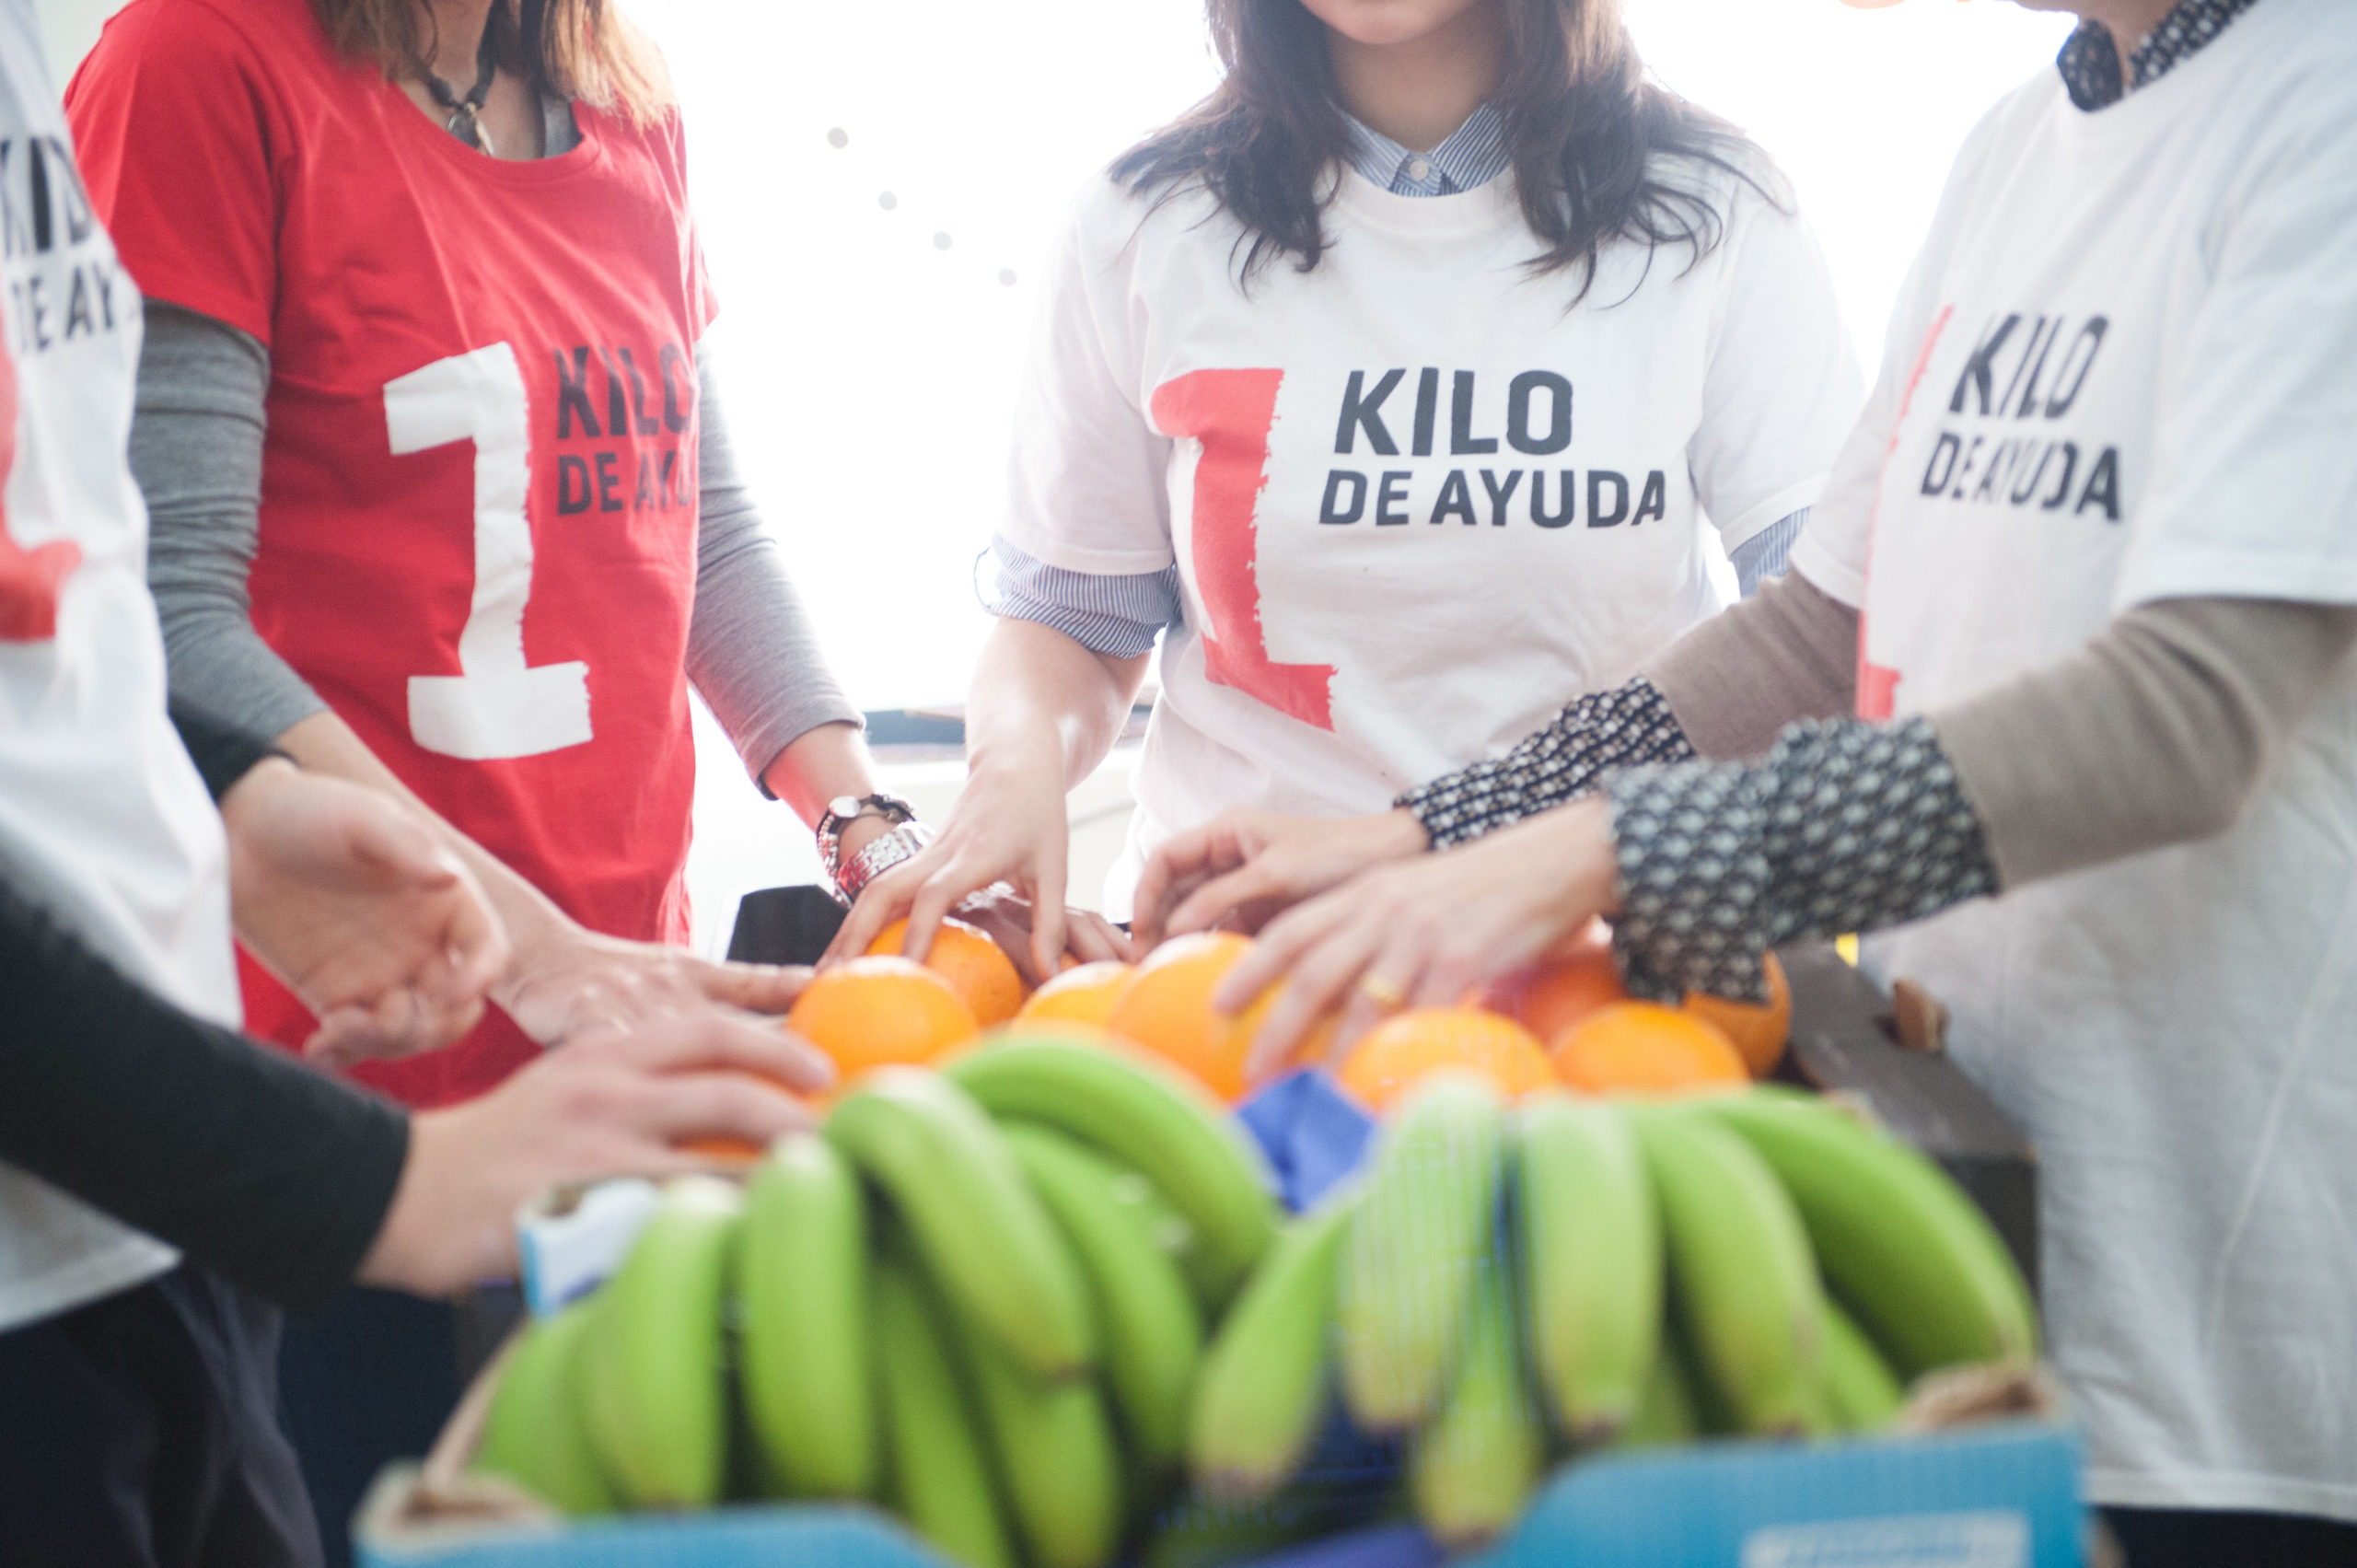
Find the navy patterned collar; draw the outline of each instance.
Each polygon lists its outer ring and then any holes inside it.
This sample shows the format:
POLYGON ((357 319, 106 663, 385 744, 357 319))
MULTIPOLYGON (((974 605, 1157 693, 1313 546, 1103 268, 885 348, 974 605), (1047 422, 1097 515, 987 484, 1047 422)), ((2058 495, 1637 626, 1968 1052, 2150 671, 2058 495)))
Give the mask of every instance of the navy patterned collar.
POLYGON ((2143 87, 2204 47, 2257 0, 2181 0, 2127 57, 2124 74, 2115 41, 2106 28, 2093 20, 2083 21, 2067 41, 2056 63, 2074 106, 2094 112, 2123 98, 2122 75, 2130 91, 2143 87))
POLYGON ((1455 131, 1428 153, 1415 153, 1345 112, 1344 118, 1352 143, 1348 157, 1353 168, 1379 188, 1405 196, 1434 196, 1473 190, 1505 171, 1511 160, 1504 145, 1503 115, 1493 103, 1484 102, 1455 131))

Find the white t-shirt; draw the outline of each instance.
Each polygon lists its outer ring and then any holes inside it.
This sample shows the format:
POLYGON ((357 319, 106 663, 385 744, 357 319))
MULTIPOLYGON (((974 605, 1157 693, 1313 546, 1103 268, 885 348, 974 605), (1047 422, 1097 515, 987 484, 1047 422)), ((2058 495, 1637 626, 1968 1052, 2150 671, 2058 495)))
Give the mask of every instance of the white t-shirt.
MULTIPOLYGON (((1968 143, 1892 327, 1881 383, 1791 559, 1811 581, 1865 613, 1860 706, 1868 717, 1933 710, 2081 648, 2123 609, 2172 596, 2357 602, 2357 8, 2344 0, 2264 0, 2170 74, 2096 114, 2076 110, 2051 71, 2004 100, 1968 143)), ((1954 1056, 2025 1128, 2040 1150, 2043 1291, 2053 1358, 2091 1432, 2089 1494, 2106 1504, 2300 1512, 2357 1519, 2357 664, 2337 679, 2230 831, 1983 900, 1869 945, 1875 968, 1922 981, 1954 1010, 1954 1056)))
POLYGON ((1064 245, 1018 409, 1006 540, 1051 566, 1102 575, 1178 570, 1184 621, 1163 643, 1158 702, 1134 782, 1139 809, 1108 903, 1123 912, 1144 853, 1175 832, 1237 806, 1329 816, 1384 809, 1398 791, 1510 747, 1577 693, 1624 679, 1641 659, 1718 608, 1703 529, 1730 549, 1813 500, 1863 392, 1823 260, 1805 223, 1723 176, 1708 182, 1727 237, 1696 265, 1681 247, 1608 246, 1586 301, 1572 306, 1577 275, 1530 273, 1538 244, 1521 217, 1511 175, 1447 197, 1398 197, 1347 171, 1324 220, 1332 245, 1314 273, 1280 260, 1238 286, 1242 227, 1193 185, 1157 203, 1097 179, 1083 195, 1064 245))
MULTIPOLYGON (((164 651, 145 578, 146 517, 125 457, 142 326, 140 297, 93 215, 72 162, 68 132, 43 60, 31 0, 0 0, 0 418, 13 444, 0 492, 0 877, 50 911, 128 974, 192 1012, 232 1027, 238 1021, 221 822, 166 715, 164 651)), ((5 1163, 0 1163, 0 1331, 98 1299, 168 1270, 177 1254, 5 1163)))

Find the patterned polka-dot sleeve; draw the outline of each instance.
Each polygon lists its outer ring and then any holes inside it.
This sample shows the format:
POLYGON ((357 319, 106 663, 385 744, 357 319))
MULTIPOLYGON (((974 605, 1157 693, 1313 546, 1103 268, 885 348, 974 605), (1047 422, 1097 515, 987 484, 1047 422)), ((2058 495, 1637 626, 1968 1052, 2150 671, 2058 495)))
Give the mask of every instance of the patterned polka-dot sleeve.
POLYGON ((1696 754, 1659 691, 1646 679, 1640 678, 1612 691, 1584 695, 1566 706, 1547 726, 1525 738, 1504 756, 1469 766, 1399 796, 1394 804, 1410 809, 1425 827, 1434 850, 1446 849, 1594 791, 1608 772, 1638 764, 1681 761, 1696 754))
POLYGON ((1759 761, 1635 769, 1607 781, 1623 889, 1614 938, 1632 992, 1665 1000, 1692 990, 1754 1000, 1763 996, 1761 953, 1786 941, 1900 924, 1996 889, 1998 877, 1984 833, 1928 720, 1916 718, 1887 726, 1842 719, 1794 725, 1759 761))

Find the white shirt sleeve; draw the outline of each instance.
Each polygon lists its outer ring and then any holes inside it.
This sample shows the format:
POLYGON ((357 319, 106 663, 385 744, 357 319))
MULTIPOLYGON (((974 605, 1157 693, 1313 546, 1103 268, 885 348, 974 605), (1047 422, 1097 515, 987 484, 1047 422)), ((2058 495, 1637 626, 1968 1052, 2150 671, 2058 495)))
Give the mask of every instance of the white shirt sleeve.
POLYGON ((1824 256, 1805 219, 1768 203, 1747 186, 1738 186, 1731 205, 1726 277, 1715 311, 1699 425, 1689 452, 1697 494, 1729 551, 1815 501, 1835 453, 1857 415, 1863 384, 1824 256))
POLYGON ((2173 596, 2238 596, 2328 603, 2357 601, 2357 174, 2345 155, 2357 137, 2357 113, 2343 112, 2328 128, 2249 161, 2267 169, 2217 221, 2207 287, 2178 330, 2158 393, 2151 462, 2115 595, 2115 610, 2173 596))
POLYGON ((1008 510, 1000 531, 1007 542, 1048 566, 1101 576, 1157 573, 1174 564, 1167 482, 1172 443, 1153 430, 1141 404, 1144 307, 1129 282, 1143 206, 1099 174, 1079 202, 1062 243, 1016 400, 1008 510))

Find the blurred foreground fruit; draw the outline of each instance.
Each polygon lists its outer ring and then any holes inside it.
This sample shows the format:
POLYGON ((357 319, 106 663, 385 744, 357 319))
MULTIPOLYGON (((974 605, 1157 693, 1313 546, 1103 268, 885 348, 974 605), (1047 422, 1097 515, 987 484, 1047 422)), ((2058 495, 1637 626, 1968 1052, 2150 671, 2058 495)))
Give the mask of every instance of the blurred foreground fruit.
POLYGON ((1481 1001, 1485 1006, 1516 1019, 1545 1042, 1558 1039, 1564 1030, 1604 1006, 1630 999, 1612 955, 1610 930, 1599 919, 1572 941, 1565 943, 1532 967, 1504 977, 1492 986, 1481 1001))
MULTIPOLYGON (((1163 943, 1140 964, 1116 998, 1107 1025, 1113 1032, 1178 1065, 1228 1104, 1243 1098, 1248 1089, 1245 1070, 1250 1047, 1282 992, 1282 981, 1233 1017, 1221 1016, 1212 1007, 1212 995, 1228 970, 1251 948, 1250 939, 1232 933, 1212 932, 1178 936, 1163 943)), ((1334 1025, 1328 1019, 1295 1052, 1294 1059, 1304 1063, 1323 1059, 1334 1025)))
POLYGON ((1338 1297, 1337 1333, 1343 1393, 1352 1414, 1364 1429, 1378 1434, 1403 1431, 1425 1420, 1438 1408, 1471 1310, 1475 1273, 1498 1245, 1496 1212, 1504 1166, 1504 1113, 1497 1090, 1489 1078, 1463 1071, 1445 1071, 1429 1075, 1407 1098, 1374 1148, 1344 1253, 1338 1297))
POLYGON ((1658 1095, 1674 1094, 1717 1086, 1740 1086, 1749 1082, 1749 1072, 1732 1042, 1714 1025, 1685 1013, 1642 1001, 1609 1005, 1579 1022, 1551 1044, 1555 1066, 1563 1083, 1592 1093, 1631 1092, 1658 1095))
POLYGON ((624 1261, 596 1299, 581 1354, 586 1380, 584 1409, 601 1468, 623 1501, 637 1507, 707 1507, 719 1499, 726 1469, 729 1404, 723 1349, 723 1300, 741 1199, 737 1188, 714 1177, 679 1178, 665 1187, 661 1203, 624 1261))
POLYGON ((1741 1002, 1701 993, 1688 993, 1679 1010, 1717 1027, 1736 1048, 1754 1079, 1765 1077, 1774 1069, 1785 1048, 1790 1031, 1792 1003, 1789 983, 1780 961, 1771 951, 1763 958, 1769 997, 1764 1003, 1741 1002))
POLYGON ((1368 1110, 1381 1117, 1430 1072, 1457 1067, 1489 1078, 1503 1096, 1511 1100, 1557 1082, 1555 1072, 1538 1039, 1516 1021, 1475 1006, 1414 1009, 1393 1016, 1367 1034, 1347 1058, 1336 1077, 1340 1086, 1368 1110))
POLYGON ((1041 984, 1016 1013, 1016 1020, 1024 1023, 1060 1020, 1109 1028, 1115 1002, 1134 972, 1132 966, 1114 960, 1102 960, 1068 968, 1041 984))
MULTIPOLYGON (((923 966, 944 978, 967 1005, 978 1025, 985 1028, 1014 1017, 1025 1003, 1025 990, 1020 975, 1007 955, 980 928, 948 917, 940 923, 923 966)), ((869 956, 901 956, 909 922, 905 917, 888 925, 865 950, 869 956)))
POLYGON ((833 1060, 843 1081, 883 1064, 926 1064, 980 1032, 974 1014, 947 981, 929 969, 900 957, 860 957, 815 976, 786 1017, 788 1027, 833 1060))

